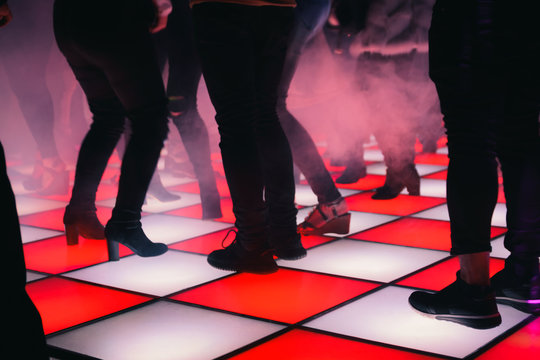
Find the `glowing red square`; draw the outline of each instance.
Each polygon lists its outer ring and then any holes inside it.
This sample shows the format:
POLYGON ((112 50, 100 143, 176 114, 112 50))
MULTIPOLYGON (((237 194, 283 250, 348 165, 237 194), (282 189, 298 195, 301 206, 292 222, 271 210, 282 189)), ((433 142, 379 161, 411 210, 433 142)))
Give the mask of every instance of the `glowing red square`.
POLYGON ((376 200, 370 199, 374 192, 366 192, 348 197, 345 197, 350 210, 375 213, 404 216, 424 210, 441 204, 446 202, 446 199, 428 197, 400 195, 394 199, 388 200, 376 200))
POLYGON ((45 335, 74 326, 149 301, 150 297, 143 296, 65 279, 59 278, 47 278, 27 284, 26 288, 29 295, 39 311, 42 318, 45 335))
MULTIPOLYGON (((396 221, 350 236, 350 238, 391 244, 408 246, 439 250, 449 251, 451 247, 450 236, 450 223, 445 221, 411 218, 403 218, 396 221)), ((505 228, 493 227, 491 232, 492 238, 503 234, 506 230, 505 228)))
POLYGON ((495 346, 476 358, 476 359, 481 360, 519 359, 524 360, 528 359, 535 360, 539 358, 540 354, 540 318, 536 319, 521 329, 495 345, 495 346))
MULTIPOLYGON (((438 291, 455 281, 456 277, 456 272, 460 269, 458 257, 453 257, 450 259, 442 262, 396 283, 400 285, 431 290, 438 291)), ((490 277, 504 268, 504 260, 492 258, 490 262, 490 277)))
MULTIPOLYGON (((64 231, 63 217, 65 208, 61 208, 57 209, 38 213, 22 216, 19 218, 20 224, 50 229, 64 231)), ((109 220, 112 212, 112 208, 102 207, 97 207, 97 216, 101 223, 104 224, 109 220)))
POLYGON ((287 269, 280 269, 278 272, 264 276, 245 273, 240 273, 187 291, 172 297, 174 299, 253 316, 288 323, 296 323, 377 287, 379 285, 363 281, 287 269))
POLYGON ((359 359, 372 360, 394 359, 407 360, 417 360, 442 359, 442 358, 418 354, 383 346, 345 339, 309 331, 295 329, 236 356, 229 359, 234 360, 264 360, 285 359, 283 358, 298 360, 355 360, 359 359))
MULTIPOLYGON (((166 214, 178 216, 202 219, 202 207, 200 203, 196 205, 189 206, 187 207, 181 208, 167 212, 166 214)), ((228 223, 235 223, 235 217, 232 211, 232 202, 231 198, 221 198, 221 203, 222 217, 212 220, 228 223)))
MULTIPOLYGON (((23 246, 24 250, 26 265, 27 269, 53 274, 57 274, 81 268, 103 262, 108 261, 106 240, 98 240, 79 238, 79 244, 75 245, 67 245, 65 236, 60 236, 49 239, 28 243, 23 246)), ((120 248, 120 255, 123 256, 133 253, 130 250, 122 245, 120 248)))

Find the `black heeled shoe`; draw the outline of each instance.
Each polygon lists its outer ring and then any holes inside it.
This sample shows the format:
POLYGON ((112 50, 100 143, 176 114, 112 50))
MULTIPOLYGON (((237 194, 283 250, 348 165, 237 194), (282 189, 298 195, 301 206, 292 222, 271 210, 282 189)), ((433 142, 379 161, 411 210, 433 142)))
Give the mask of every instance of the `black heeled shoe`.
POLYGON ((201 192, 202 219, 205 220, 220 218, 222 217, 221 203, 221 199, 219 193, 217 189, 210 191, 205 190, 204 187, 201 190, 201 192))
POLYGON ((66 239, 68 245, 77 245, 79 240, 79 235, 87 239, 105 239, 104 228, 97 217, 95 210, 81 210, 75 209, 69 205, 68 205, 65 210, 63 221, 65 227, 66 239))
POLYGON ((356 164, 352 164, 347 166, 340 177, 337 178, 335 182, 339 184, 351 184, 357 182, 358 180, 367 176, 367 169, 364 163, 358 163, 356 164))
POLYGON ((107 242, 109 261, 119 261, 119 243, 127 247, 140 257, 152 257, 161 255, 168 251, 167 245, 162 243, 154 243, 148 238, 142 229, 140 221, 133 221, 115 222, 109 221, 105 228, 105 234, 107 242))
POLYGON ((409 194, 416 196, 420 195, 420 177, 414 165, 410 165, 400 171, 394 171, 388 168, 385 183, 382 187, 376 189, 375 193, 371 198, 375 200, 386 200, 395 198, 400 194, 402 190, 406 188, 409 194))

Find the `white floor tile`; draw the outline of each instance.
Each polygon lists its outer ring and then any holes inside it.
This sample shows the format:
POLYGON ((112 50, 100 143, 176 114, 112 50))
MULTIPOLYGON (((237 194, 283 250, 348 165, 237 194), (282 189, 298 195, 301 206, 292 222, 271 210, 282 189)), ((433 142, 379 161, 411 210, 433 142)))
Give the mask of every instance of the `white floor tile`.
POLYGON ((29 282, 33 281, 46 277, 46 275, 41 274, 30 271, 26 271, 26 281, 29 282))
POLYGON ((372 161, 377 162, 384 161, 384 157, 382 153, 379 149, 366 149, 364 152, 364 160, 367 161, 372 161))
POLYGON ((151 214, 153 215, 144 216, 141 221, 144 230, 147 236, 155 242, 162 242, 168 244, 188 239, 220 230, 231 227, 231 224, 221 222, 188 218, 178 216, 158 214, 151 214))
POLYGON ((69 273, 65 276, 73 278, 143 293, 158 296, 165 296, 196 285, 225 276, 231 273, 213 268, 207 263, 206 256, 170 251, 160 256, 145 258, 134 256, 122 258, 117 262, 108 262, 69 273))
MULTIPOLYGON (((420 218, 449 221, 449 217, 447 204, 446 203, 427 210, 420 212, 412 216, 420 218)), ((493 214, 492 221, 492 226, 506 227, 506 205, 502 203, 497 203, 493 214)))
POLYGON ((496 328, 486 330, 477 330, 446 321, 438 321, 421 315, 411 308, 407 301, 412 290, 398 287, 389 287, 373 293, 352 303, 331 312, 306 324, 306 326, 361 338, 454 357, 462 358, 470 354, 510 328, 525 319, 528 315, 505 305, 498 306, 504 322, 496 328))
MULTIPOLYGON (((446 169, 446 166, 426 164, 416 164, 416 168, 420 176, 422 176, 438 172, 446 169)), ((367 166, 368 173, 376 175, 386 175, 386 171, 387 167, 384 163, 377 163, 375 164, 371 164, 367 166)))
POLYGON ((369 280, 384 282, 389 282, 449 256, 447 252, 414 248, 346 239, 343 239, 308 250, 308 257, 295 261, 278 260, 280 265, 290 267, 369 280))
MULTIPOLYGON (((422 178, 420 184, 420 195, 423 196, 433 197, 446 198, 446 180, 426 179, 422 178)), ((408 193, 406 189, 402 190, 402 194, 406 194, 408 193)))
MULTIPOLYGON (((386 223, 393 220, 397 218, 396 216, 387 215, 353 211, 351 211, 351 221, 350 226, 349 233, 345 234, 337 234, 329 233, 324 235, 333 236, 344 237, 370 228, 376 226, 386 223)), ((303 222, 305 218, 309 215, 313 208, 311 207, 299 209, 297 216, 297 223, 303 222)))
POLYGON ((183 359, 193 360, 202 359, 212 359, 280 330, 282 326, 195 307, 161 301, 121 315, 78 329, 48 339, 48 344, 85 354, 100 359, 131 360, 144 359, 142 360, 183 359))
POLYGON ((46 229, 23 225, 20 226, 21 231, 22 241, 23 243, 27 243, 39 240, 50 238, 56 236, 62 235, 63 232, 46 229))
POLYGON ((22 216, 45 211, 62 208, 66 206, 65 202, 47 199, 36 198, 22 195, 24 196, 16 196, 16 203, 18 215, 22 216))

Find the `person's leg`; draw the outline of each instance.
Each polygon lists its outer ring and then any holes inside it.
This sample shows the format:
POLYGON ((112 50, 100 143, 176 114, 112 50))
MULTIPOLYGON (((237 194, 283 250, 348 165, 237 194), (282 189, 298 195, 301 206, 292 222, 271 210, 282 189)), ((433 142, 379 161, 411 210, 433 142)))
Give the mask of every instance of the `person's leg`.
POLYGON ((5 334, 3 338, 5 353, 17 354, 17 357, 28 359, 49 359, 47 354, 45 337, 41 317, 36 307, 28 295, 26 288, 26 271, 22 240, 15 199, 7 173, 4 150, 0 142, 0 199, 3 209, 3 215, 0 219, 0 225, 3 230, 4 243, 7 250, 6 254, 10 261, 2 261, 2 271, 7 274, 5 292, 7 298, 4 303, 7 314, 7 322, 10 328, 5 334))
MULTIPOLYGON (((460 270, 454 283, 434 294, 418 291, 410 295, 409 302, 417 311, 437 319, 451 321, 474 328, 489 328, 499 325, 501 320, 495 301, 495 294, 489 286, 489 262, 491 219, 498 195, 497 165, 495 147, 496 142, 495 131, 502 112, 501 84, 491 57, 481 56, 470 59, 462 58, 468 54, 460 50, 471 45, 477 45, 477 54, 488 55, 490 48, 486 46, 489 42, 469 43, 472 34, 447 31, 454 22, 472 25, 478 21, 476 3, 440 1, 435 5, 430 36, 430 74, 437 87, 448 137, 449 159, 447 186, 447 202, 450 218, 452 248, 450 253, 460 258, 460 270), (470 69, 459 66, 468 59, 472 65, 470 69)), ((493 40, 493 27, 486 27, 487 40, 493 40)), ((486 24, 493 24, 494 18, 490 17, 486 24)))
POLYGON ((222 216, 219 194, 214 173, 211 162, 209 135, 204 121, 200 115, 197 106, 197 97, 198 87, 201 76, 201 71, 194 40, 192 15, 187 1, 175 1, 173 11, 169 17, 168 28, 169 33, 168 46, 169 74, 167 84, 167 93, 169 100, 169 115, 178 130, 187 153, 191 162, 199 184, 203 214, 201 218, 206 219, 218 218, 222 216))

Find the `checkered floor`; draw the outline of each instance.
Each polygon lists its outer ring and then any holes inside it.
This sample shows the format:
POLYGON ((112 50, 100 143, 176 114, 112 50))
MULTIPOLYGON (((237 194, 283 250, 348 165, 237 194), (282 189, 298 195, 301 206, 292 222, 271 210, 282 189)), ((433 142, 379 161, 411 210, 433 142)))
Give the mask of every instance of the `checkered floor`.
MULTIPOLYGON (((181 195, 181 200, 165 203, 149 198, 143 209, 143 227, 151 239, 168 244, 170 251, 157 258, 139 258, 122 246, 120 262, 108 262, 104 240, 82 240, 75 246, 67 247, 61 217, 69 196, 40 197, 24 191, 21 184, 24 167, 12 163, 9 168, 20 217, 28 275, 27 289, 42 316, 48 344, 57 358, 140 359, 402 359, 538 359, 540 355, 540 319, 506 306, 499 306, 504 322, 492 330, 476 330, 419 316, 408 306, 407 297, 415 289, 439 290, 453 281, 459 263, 449 255, 450 242, 448 217, 445 200, 446 154, 443 146, 437 154, 417 156, 418 170, 422 176, 420 197, 403 194, 393 200, 375 201, 370 198, 373 189, 383 184, 385 170, 380 152, 376 148, 367 150, 368 176, 357 183, 339 187, 352 210, 351 230, 346 236, 312 236, 302 238, 309 255, 300 261, 279 261, 279 272, 269 275, 256 275, 216 270, 207 264, 205 255, 221 246, 222 239, 234 222, 225 180, 218 178, 225 216, 214 221, 202 221, 197 182, 190 178, 178 178, 162 173, 163 181, 169 190, 181 195)), ((505 202, 501 195, 493 219, 493 250, 492 273, 501 269, 506 252, 501 243, 505 229, 505 202)), ((110 215, 116 189, 110 180, 117 170, 113 161, 98 192, 98 215, 104 223, 110 215)), ((307 184, 302 182, 297 186, 298 221, 303 220, 317 200, 307 184)), ((335 177, 344 168, 328 166, 335 177)))

